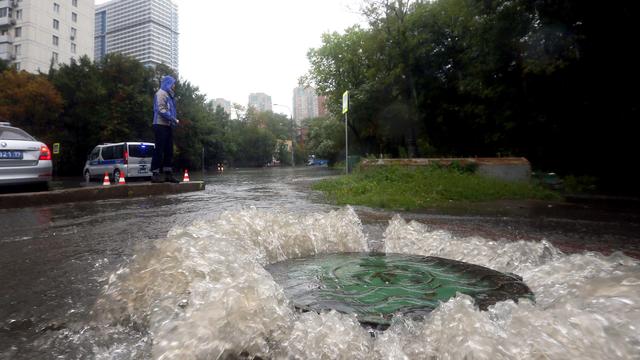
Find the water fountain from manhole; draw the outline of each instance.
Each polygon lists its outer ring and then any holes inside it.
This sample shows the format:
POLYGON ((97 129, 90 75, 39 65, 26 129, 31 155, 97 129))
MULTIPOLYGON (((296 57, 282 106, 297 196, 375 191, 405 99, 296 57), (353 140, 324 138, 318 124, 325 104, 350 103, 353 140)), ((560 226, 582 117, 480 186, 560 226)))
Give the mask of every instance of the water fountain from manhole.
POLYGON ((368 328, 383 330, 389 326, 394 315, 400 315, 414 319, 421 319, 440 304, 454 297, 459 293, 471 296, 480 310, 486 310, 489 306, 501 301, 524 298, 534 301, 534 295, 518 275, 503 273, 481 266, 443 258, 401 254, 367 253, 338 253, 284 261, 267 266, 275 281, 283 287, 286 295, 298 310, 321 312, 333 310, 349 314, 355 314, 362 325, 368 328))

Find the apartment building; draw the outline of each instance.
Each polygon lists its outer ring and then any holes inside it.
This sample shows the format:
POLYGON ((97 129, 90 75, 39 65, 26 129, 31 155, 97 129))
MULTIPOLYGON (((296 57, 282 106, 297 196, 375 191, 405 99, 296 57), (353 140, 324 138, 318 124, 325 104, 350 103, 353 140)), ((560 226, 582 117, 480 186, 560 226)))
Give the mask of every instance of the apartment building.
POLYGON ((10 62, 19 70, 23 70, 34 73, 48 71, 50 67, 63 63, 69 63, 71 59, 86 55, 93 60, 94 0, 0 0, 0 58, 10 62))
POLYGON ((293 94, 293 118, 299 125, 303 119, 319 117, 319 110, 318 97, 314 88, 312 87, 307 87, 299 86, 294 89, 293 94))
POLYGON ((249 97, 249 101, 248 103, 249 107, 253 107, 259 111, 272 111, 272 101, 271 96, 264 93, 251 93, 249 97))
POLYGON ((110 53, 119 53, 135 58, 147 66, 155 66, 159 64, 164 64, 177 71, 179 66, 178 21, 178 6, 170 0, 113 0, 95 7, 95 58, 100 59, 110 53))
POLYGON ((223 98, 216 98, 216 99, 212 101, 212 102, 215 107, 220 106, 226 113, 230 115, 231 114, 232 106, 231 101, 229 101, 223 98))

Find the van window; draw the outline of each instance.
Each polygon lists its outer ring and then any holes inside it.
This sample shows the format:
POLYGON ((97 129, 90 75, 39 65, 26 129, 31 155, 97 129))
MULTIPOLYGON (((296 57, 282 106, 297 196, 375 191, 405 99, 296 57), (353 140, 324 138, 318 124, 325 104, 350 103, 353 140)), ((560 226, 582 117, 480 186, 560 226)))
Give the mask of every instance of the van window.
POLYGON ((154 150, 154 145, 136 144, 129 144, 129 156, 132 157, 141 158, 148 157, 152 157, 154 150))
POLYGON ((112 146, 107 146, 102 148, 102 156, 103 160, 113 160, 114 158, 114 147, 112 146))
POLYGON ((124 144, 122 145, 118 145, 114 146, 114 159, 123 159, 124 157, 124 144))
POLYGON ((99 155, 99 148, 95 148, 90 154, 89 156, 89 160, 97 160, 99 155))

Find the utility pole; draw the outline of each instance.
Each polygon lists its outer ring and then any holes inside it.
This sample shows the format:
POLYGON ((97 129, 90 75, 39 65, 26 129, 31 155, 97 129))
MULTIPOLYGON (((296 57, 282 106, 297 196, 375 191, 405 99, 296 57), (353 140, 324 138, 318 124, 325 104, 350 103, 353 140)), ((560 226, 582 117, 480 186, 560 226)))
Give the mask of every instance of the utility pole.
POLYGON ((349 168, 348 145, 348 121, 349 99, 349 93, 350 92, 346 91, 343 94, 343 108, 342 113, 344 114, 345 118, 345 174, 349 174, 349 168))

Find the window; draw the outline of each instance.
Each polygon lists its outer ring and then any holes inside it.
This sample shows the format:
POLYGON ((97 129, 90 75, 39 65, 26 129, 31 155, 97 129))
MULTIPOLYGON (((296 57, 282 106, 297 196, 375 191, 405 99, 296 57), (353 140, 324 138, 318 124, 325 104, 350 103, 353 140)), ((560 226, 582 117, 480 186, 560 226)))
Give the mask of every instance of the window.
POLYGON ((21 20, 22 18, 22 14, 23 10, 22 9, 18 9, 17 11, 16 9, 15 16, 17 20, 21 20))
POLYGON ((55 65, 56 62, 57 64, 58 62, 58 54, 57 52, 53 52, 52 55, 52 59, 55 65))
POLYGON ((93 150, 90 154, 88 158, 90 161, 93 160, 97 160, 99 156, 100 152, 100 148, 97 147, 93 149, 93 150))
POLYGON ((14 65, 16 70, 19 71, 21 70, 21 66, 20 62, 15 62, 14 65))
POLYGON ((15 45, 14 46, 14 53, 16 56, 20 56, 21 54, 21 45, 19 44, 15 45))
POLYGON ((32 141, 35 139, 21 129, 13 128, 5 128, 7 127, 1 129, 0 132, 0 139, 3 140, 23 140, 32 141))
POLYGON ((114 146, 105 146, 104 148, 103 146, 101 153, 103 161, 104 160, 111 160, 115 159, 114 148, 114 146))
POLYGON ((52 42, 54 46, 58 46, 59 44, 59 40, 58 36, 53 35, 52 38, 52 42))
POLYGON ((77 29, 72 27, 71 30, 71 40, 75 40, 77 33, 77 29))
POLYGON ((7 17, 8 12, 8 8, 0 8, 0 18, 7 17))
POLYGON ((15 35, 16 39, 17 37, 21 37, 22 32, 22 28, 20 27, 16 27, 15 30, 15 35))
POLYGON ((76 54, 76 45, 75 43, 71 43, 71 53, 76 54))
POLYGON ((59 29, 59 21, 57 19, 53 19, 53 28, 57 30, 59 29))
POLYGON ((78 0, 72 0, 72 6, 77 7, 78 5, 78 0))
POLYGON ((154 149, 154 145, 150 145, 142 144, 139 145, 135 144, 131 144, 128 146, 129 152, 129 156, 132 157, 140 158, 147 157, 152 157, 152 156, 154 149))
POLYGON ((61 12, 60 11, 60 6, 59 4, 54 2, 53 7, 53 11, 57 13, 61 12))
POLYGON ((77 13, 73 12, 72 15, 72 20, 73 22, 77 22, 77 13))

